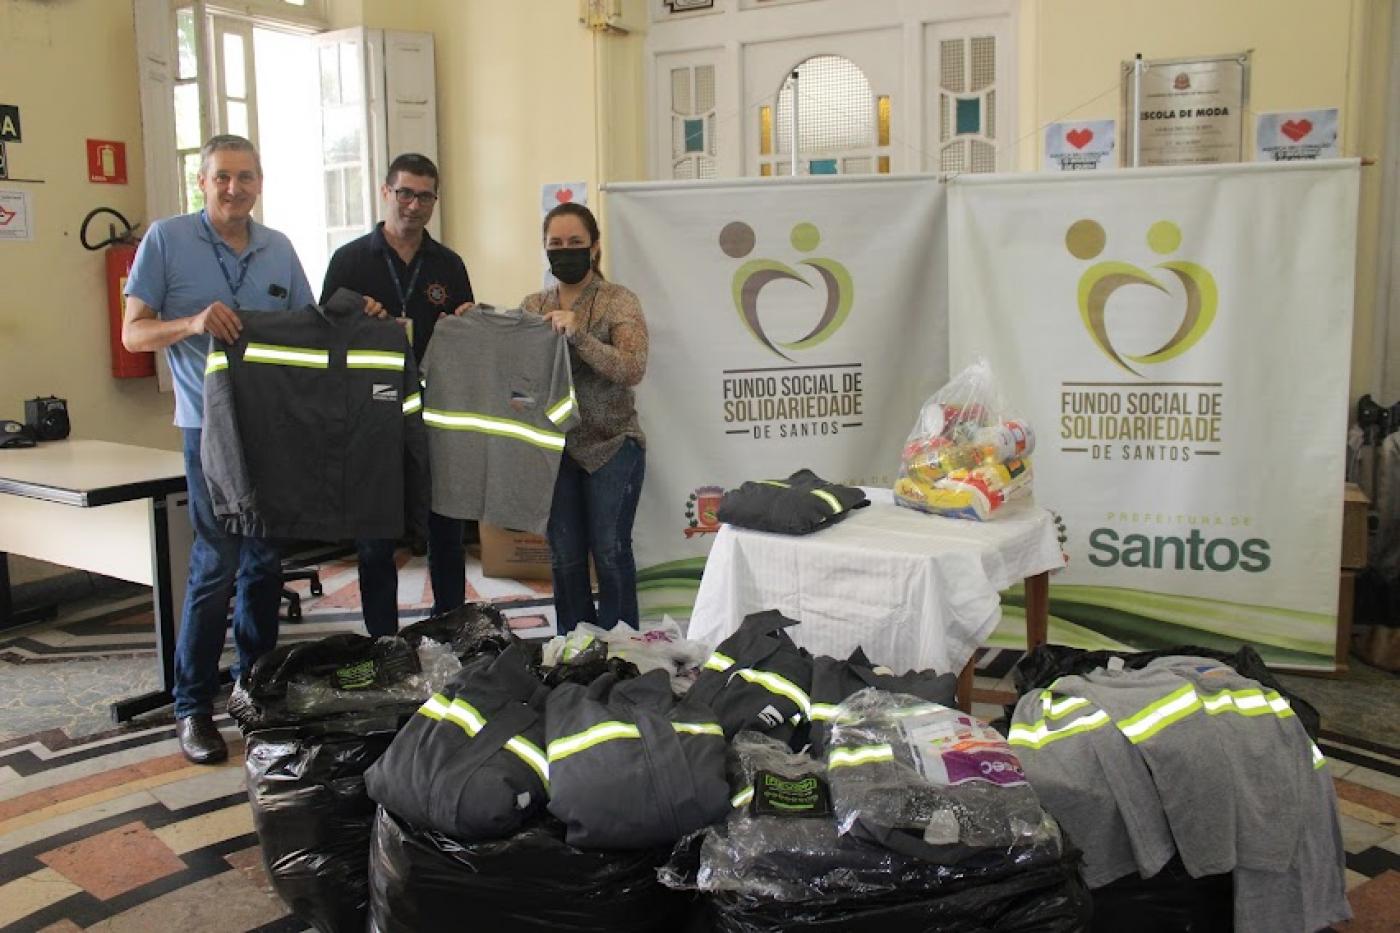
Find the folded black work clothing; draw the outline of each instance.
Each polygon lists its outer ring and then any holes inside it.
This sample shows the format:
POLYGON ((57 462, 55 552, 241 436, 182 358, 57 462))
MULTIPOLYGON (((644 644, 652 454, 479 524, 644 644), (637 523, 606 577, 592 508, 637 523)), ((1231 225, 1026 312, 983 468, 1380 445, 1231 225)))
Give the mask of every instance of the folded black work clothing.
POLYGON ((718 511, 720 521, 749 529, 788 534, 806 534, 831 525, 847 517, 853 510, 870 505, 862 489, 827 482, 808 469, 803 469, 782 480, 770 479, 744 482, 740 487, 725 494, 718 511))
POLYGON ((548 766, 543 749, 545 699, 549 690, 531 673, 525 651, 513 645, 498 656, 484 655, 469 663, 443 690, 426 700, 382 757, 365 775, 370 798, 421 829, 438 831, 465 842, 510 835, 543 810, 547 796, 548 766))
POLYGON ((725 772, 726 740, 711 708, 691 696, 676 700, 666 671, 658 670, 622 683, 607 673, 586 687, 568 682, 554 689, 547 702, 547 727, 550 786, 549 812, 568 825, 568 844, 591 849, 636 849, 673 844, 682 836, 724 818, 730 804, 725 772))
POLYGON ((783 741, 790 741, 796 729, 810 718, 811 707, 810 692, 813 662, 809 653, 795 645, 785 628, 797 624, 774 609, 746 617, 736 632, 720 643, 706 662, 688 695, 712 707, 718 716, 726 737, 731 738, 741 730, 750 729, 783 741))
POLYGON ((230 345, 214 339, 206 364, 201 459, 215 512, 229 532, 257 537, 335 540, 402 537, 406 530, 424 535, 428 509, 427 441, 421 416, 422 400, 416 363, 401 325, 365 316, 362 296, 341 288, 325 306, 293 311, 245 313, 239 338, 230 345))
POLYGON ((863 689, 872 687, 892 693, 911 695, 926 701, 949 707, 955 706, 957 675, 952 673, 939 674, 931 670, 911 671, 900 676, 872 664, 861 649, 857 648, 846 661, 820 655, 814 659, 811 684, 811 725, 804 744, 810 745, 809 753, 820 758, 825 753, 839 704, 863 689))

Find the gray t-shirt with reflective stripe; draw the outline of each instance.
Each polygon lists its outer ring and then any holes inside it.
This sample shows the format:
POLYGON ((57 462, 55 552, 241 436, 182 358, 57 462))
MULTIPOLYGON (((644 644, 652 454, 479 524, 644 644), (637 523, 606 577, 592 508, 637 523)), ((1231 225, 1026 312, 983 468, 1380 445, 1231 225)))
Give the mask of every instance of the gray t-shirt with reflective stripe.
POLYGON ((439 320, 420 367, 425 381, 423 418, 429 435, 433 511, 453 518, 479 520, 506 528, 544 533, 566 432, 579 422, 565 338, 538 316, 481 304, 466 314, 439 320))

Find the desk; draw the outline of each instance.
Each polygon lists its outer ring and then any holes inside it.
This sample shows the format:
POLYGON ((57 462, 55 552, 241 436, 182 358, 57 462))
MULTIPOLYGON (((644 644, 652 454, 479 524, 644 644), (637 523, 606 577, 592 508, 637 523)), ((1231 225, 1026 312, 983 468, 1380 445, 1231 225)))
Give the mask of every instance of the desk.
POLYGON ((90 440, 47 442, 35 448, 0 450, 0 561, 6 565, 0 576, 0 625, 9 621, 8 552, 152 586, 161 690, 112 703, 113 718, 119 722, 172 702, 176 616, 183 602, 192 532, 188 518, 184 465, 182 453, 90 440))
POLYGON ((970 699, 972 656, 1001 620, 1000 591, 1024 579, 1026 586, 1027 642, 1032 647, 1045 641, 1048 612, 1048 572, 1064 565, 1052 514, 1031 505, 1012 504, 994 521, 983 523, 933 516, 896 506, 889 490, 866 489, 871 504, 834 526, 803 537, 766 533, 725 525, 719 531, 707 562, 690 620, 688 637, 714 646, 738 628, 745 615, 772 608, 802 623, 787 630, 797 644, 813 652, 843 658, 862 646, 871 660, 901 673, 910 670, 960 671, 959 700, 965 706, 970 699))

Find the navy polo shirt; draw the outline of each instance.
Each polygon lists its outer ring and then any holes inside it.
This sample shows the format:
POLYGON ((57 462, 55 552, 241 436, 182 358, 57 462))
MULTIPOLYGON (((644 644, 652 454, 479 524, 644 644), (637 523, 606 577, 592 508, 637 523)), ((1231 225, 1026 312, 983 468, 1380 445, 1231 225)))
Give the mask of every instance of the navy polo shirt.
POLYGON ((463 303, 475 300, 465 265, 458 254, 433 239, 426 231, 412 263, 405 264, 384 238, 382 221, 368 234, 343 245, 332 256, 326 273, 322 294, 323 304, 337 288, 347 288, 380 302, 395 317, 407 316, 412 323, 412 340, 415 356, 421 362, 439 315, 451 312, 463 303), (411 288, 405 305, 399 291, 411 288), (419 266, 415 279, 413 265, 419 266))

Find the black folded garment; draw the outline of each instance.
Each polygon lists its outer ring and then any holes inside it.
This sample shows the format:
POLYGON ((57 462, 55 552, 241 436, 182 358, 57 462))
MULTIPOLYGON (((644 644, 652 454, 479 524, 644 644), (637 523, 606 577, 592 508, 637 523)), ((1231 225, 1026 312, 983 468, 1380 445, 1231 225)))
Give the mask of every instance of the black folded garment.
POLYGON ((852 510, 868 506, 869 501, 861 489, 827 482, 808 469, 802 469, 783 480, 767 480, 749 481, 724 495, 717 516, 723 522, 755 530, 798 535, 810 533, 832 525, 848 516, 852 510))

